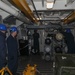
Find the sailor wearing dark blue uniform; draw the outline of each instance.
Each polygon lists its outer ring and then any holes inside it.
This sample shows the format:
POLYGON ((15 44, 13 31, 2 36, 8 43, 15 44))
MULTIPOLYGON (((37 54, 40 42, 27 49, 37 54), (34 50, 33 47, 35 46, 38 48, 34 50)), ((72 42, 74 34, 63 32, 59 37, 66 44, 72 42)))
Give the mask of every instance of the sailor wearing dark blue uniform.
POLYGON ((34 49, 35 53, 38 53, 38 55, 40 51, 39 50, 39 33, 37 33, 37 30, 34 30, 33 38, 34 40, 34 49))
POLYGON ((63 33, 65 37, 65 41, 67 45, 68 49, 68 53, 71 54, 75 54, 75 46, 74 37, 70 29, 68 28, 67 27, 66 32, 63 33))
POLYGON ((14 75, 16 75, 18 64, 18 45, 16 37, 18 32, 17 28, 15 27, 11 27, 10 30, 10 35, 7 39, 7 43, 8 51, 8 67, 12 73, 14 75))
POLYGON ((7 30, 7 28, 4 24, 0 24, 0 71, 4 66, 5 68, 6 62, 6 55, 7 51, 6 48, 6 44, 5 37, 6 39, 6 34, 5 34, 7 30))

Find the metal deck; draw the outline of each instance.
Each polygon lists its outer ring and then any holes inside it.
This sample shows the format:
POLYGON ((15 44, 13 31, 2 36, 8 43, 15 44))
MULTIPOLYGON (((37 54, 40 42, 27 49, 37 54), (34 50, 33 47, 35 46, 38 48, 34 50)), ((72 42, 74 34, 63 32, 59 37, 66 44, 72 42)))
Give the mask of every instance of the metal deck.
POLYGON ((28 56, 20 56, 19 58, 18 69, 18 73, 20 73, 22 75, 23 70, 26 68, 27 64, 33 65, 36 64, 37 66, 37 70, 38 70, 40 75, 53 75, 53 70, 52 66, 53 66, 51 61, 47 61, 43 60, 41 55, 32 55, 28 56))

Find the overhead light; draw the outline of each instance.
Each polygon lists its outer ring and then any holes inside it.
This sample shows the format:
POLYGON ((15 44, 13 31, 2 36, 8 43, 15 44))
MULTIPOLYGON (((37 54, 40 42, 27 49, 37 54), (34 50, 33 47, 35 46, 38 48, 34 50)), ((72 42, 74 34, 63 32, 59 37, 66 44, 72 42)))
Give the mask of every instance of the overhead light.
POLYGON ((47 2, 47 9, 49 9, 53 8, 53 6, 54 2, 47 2))
POLYGON ((41 20, 43 18, 37 18, 37 20, 41 20))

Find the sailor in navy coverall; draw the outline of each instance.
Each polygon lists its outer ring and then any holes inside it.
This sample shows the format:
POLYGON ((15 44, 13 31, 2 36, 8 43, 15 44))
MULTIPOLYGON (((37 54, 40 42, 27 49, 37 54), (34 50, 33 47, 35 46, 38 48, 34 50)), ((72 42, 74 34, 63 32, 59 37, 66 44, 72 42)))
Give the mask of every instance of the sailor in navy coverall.
POLYGON ((18 46, 16 37, 18 32, 17 28, 15 27, 11 27, 10 30, 10 35, 7 39, 7 43, 8 51, 8 67, 12 73, 14 75, 16 75, 18 64, 18 46))
POLYGON ((6 62, 6 52, 7 52, 6 48, 6 44, 5 40, 6 36, 5 34, 7 29, 5 25, 4 24, 0 24, 0 71, 4 66, 5 68, 6 62))

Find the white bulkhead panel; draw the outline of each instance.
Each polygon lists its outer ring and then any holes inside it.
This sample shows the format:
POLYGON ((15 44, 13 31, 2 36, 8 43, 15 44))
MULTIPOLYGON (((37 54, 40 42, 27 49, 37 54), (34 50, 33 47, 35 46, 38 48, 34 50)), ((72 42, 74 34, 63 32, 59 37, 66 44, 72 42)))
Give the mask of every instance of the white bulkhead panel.
POLYGON ((66 0, 56 0, 55 5, 54 3, 53 9, 62 9, 60 10, 67 9, 73 9, 72 6, 72 4, 66 6, 67 2, 66 0))
POLYGON ((75 9, 75 0, 72 4, 72 8, 75 9))
MULTIPOLYGON (((69 9, 74 9, 75 2, 74 4, 74 2, 70 2, 69 5, 67 0, 54 0, 56 1, 52 0, 44 0, 44 6, 42 6, 42 1, 40 0, 38 1, 34 0, 34 3, 37 10, 47 10, 47 2, 54 2, 53 9, 52 7, 53 11, 55 9, 62 9, 60 10, 69 9)), ((29 5, 32 10, 34 10, 31 4, 29 5)))

